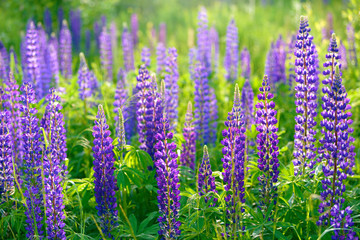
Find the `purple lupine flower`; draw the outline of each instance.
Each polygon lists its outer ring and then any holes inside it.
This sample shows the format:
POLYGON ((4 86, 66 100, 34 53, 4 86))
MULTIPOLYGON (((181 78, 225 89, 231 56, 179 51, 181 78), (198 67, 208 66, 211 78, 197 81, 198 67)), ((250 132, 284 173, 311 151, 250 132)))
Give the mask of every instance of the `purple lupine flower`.
POLYGON ((224 62, 224 66, 226 70, 226 78, 228 81, 235 82, 238 76, 239 53, 238 44, 238 30, 235 24, 235 23, 234 19, 232 19, 229 24, 227 28, 226 41, 226 50, 224 62))
POLYGON ((293 89, 293 84, 295 84, 295 80, 296 76, 295 73, 294 54, 296 42, 296 37, 297 36, 293 35, 288 45, 288 51, 287 58, 289 65, 288 74, 288 78, 287 82, 289 86, 290 91, 294 90, 293 89))
POLYGON ((182 146, 182 152, 180 158, 181 165, 190 167, 191 169, 195 169, 196 147, 196 136, 194 127, 193 122, 193 117, 192 104, 190 101, 188 104, 187 111, 185 117, 185 121, 183 131, 184 138, 184 142, 182 146))
POLYGON ((206 71, 207 76, 208 76, 212 73, 211 66, 211 49, 209 33, 208 24, 208 19, 206 9, 202 6, 198 14, 198 19, 197 40, 197 59, 204 67, 206 71))
POLYGON ((72 40, 72 44, 74 48, 75 51, 78 52, 80 51, 81 35, 81 27, 82 23, 81 16, 81 11, 79 10, 74 10, 76 11, 71 10, 69 15, 70 21, 70 28, 72 40))
POLYGON ((58 46, 57 39, 54 33, 52 33, 51 36, 50 40, 48 41, 48 45, 46 51, 46 61, 48 64, 51 74, 52 77, 55 81, 55 86, 59 86, 59 72, 60 74, 59 67, 59 61, 58 50, 57 52, 58 46))
POLYGON ((210 143, 214 145, 215 145, 217 138, 217 134, 218 116, 218 106, 215 92, 213 88, 210 88, 209 97, 209 106, 210 114, 209 112, 210 118, 209 126, 210 128, 209 130, 210 134, 210 143))
POLYGON ((178 54, 176 48, 168 48, 168 54, 166 58, 165 74, 164 78, 165 84, 165 110, 170 126, 170 130, 174 130, 176 127, 178 119, 178 95, 179 89, 178 82, 179 76, 177 58, 178 54))
POLYGON ((280 35, 278 39, 275 43, 271 43, 271 47, 267 55, 265 70, 265 75, 267 75, 271 86, 275 89, 276 84, 281 83, 287 84, 286 83, 286 69, 285 65, 286 59, 286 55, 285 44, 280 35))
POLYGON ((178 221, 180 206, 179 174, 177 162, 176 144, 172 142, 173 134, 169 129, 169 124, 166 118, 164 116, 157 124, 157 129, 155 149, 156 149, 155 156, 155 164, 157 176, 156 178, 158 186, 158 204, 160 215, 158 219, 160 227, 158 234, 165 237, 167 239, 176 239, 180 236, 181 232, 179 228, 182 222, 178 221))
POLYGON ((241 76, 245 78, 245 79, 249 79, 251 74, 250 58, 250 54, 248 49, 245 47, 244 47, 240 54, 241 64, 241 76))
POLYGON ((239 235, 238 230, 242 231, 244 228, 240 219, 245 209, 241 206, 245 203, 244 172, 244 158, 245 138, 245 131, 241 107, 239 88, 236 83, 235 89, 233 109, 228 114, 227 121, 224 122, 226 127, 223 131, 222 134, 224 138, 220 143, 224 146, 222 150, 223 156, 222 160, 224 169, 223 178, 226 192, 225 198, 227 211, 226 233, 229 238, 234 238, 239 235))
POLYGON ((5 82, 9 81, 8 76, 10 68, 9 63, 9 57, 6 49, 2 42, 0 40, 0 79, 1 79, 5 82))
POLYGON ((2 87, 0 87, 0 120, 1 118, 0 125, 0 202, 8 201, 9 197, 14 193, 14 185, 13 164, 14 158, 13 160, 14 154, 13 155, 14 148, 14 144, 12 136, 12 125, 11 112, 7 109, 7 105, 9 100, 9 95, 5 94, 2 87))
POLYGON ((213 70, 214 68, 216 72, 218 71, 219 61, 219 37, 215 27, 211 27, 209 32, 209 36, 211 45, 211 50, 212 56, 211 54, 211 59, 213 70))
POLYGON ((52 32, 52 22, 51 13, 49 9, 47 7, 44 12, 44 22, 45 30, 48 36, 50 36, 52 32))
POLYGON ((39 122, 36 116, 37 110, 31 106, 36 103, 35 96, 35 92, 30 84, 24 84, 20 89, 22 93, 21 98, 22 103, 20 110, 22 112, 21 121, 21 127, 24 151, 23 159, 25 182, 25 189, 24 196, 26 199, 25 208, 26 206, 25 215, 27 216, 25 229, 27 230, 26 237, 30 239, 37 238, 37 237, 42 238, 43 234, 42 227, 42 221, 43 217, 41 209, 43 204, 43 196, 41 191, 42 187, 41 169, 42 163, 42 144, 40 140, 40 136, 39 122))
POLYGON ((134 128, 135 130, 134 120, 130 114, 130 106, 128 106, 129 102, 128 103, 129 99, 128 93, 126 87, 126 74, 124 70, 120 68, 117 78, 118 78, 117 87, 115 92, 114 111, 116 115, 115 118, 116 132, 116 136, 120 138, 121 130, 119 127, 121 126, 119 115, 120 111, 122 112, 125 130, 124 130, 127 142, 131 142, 131 138, 134 134, 135 136, 134 128))
POLYGON ((107 29, 104 27, 100 36, 100 53, 101 63, 104 75, 104 79, 109 82, 112 82, 113 74, 113 58, 111 40, 110 34, 109 34, 107 29))
POLYGON ((12 149, 15 169, 17 176, 21 175, 18 168, 22 166, 23 152, 24 154, 23 147, 23 142, 21 130, 21 116, 20 107, 21 109, 20 96, 19 87, 16 82, 11 71, 9 77, 9 81, 5 89, 6 93, 8 94, 8 98, 7 107, 11 114, 11 126, 9 129, 11 130, 13 150, 12 149))
POLYGON ((116 21, 112 21, 110 25, 110 36, 112 48, 113 50, 117 50, 118 39, 118 35, 117 26, 115 22, 116 21))
POLYGON ((131 15, 131 33, 133 46, 136 47, 138 43, 138 34, 139 28, 138 17, 136 13, 135 13, 131 15))
POLYGON ((131 35, 126 27, 124 27, 122 35, 122 44, 124 63, 126 73, 127 72, 134 70, 134 49, 132 40, 131 35))
POLYGON ((275 103, 272 101, 273 95, 270 91, 271 90, 266 74, 263 79, 262 85, 259 89, 258 99, 259 101, 256 105, 257 110, 256 115, 256 129, 258 132, 257 138, 258 160, 258 167, 260 171, 260 175, 258 178, 260 185, 260 194, 261 198, 260 203, 260 207, 263 211, 264 217, 270 204, 276 204, 277 194, 277 184, 279 172, 278 168, 279 166, 278 156, 279 152, 278 143, 278 135, 277 120, 276 116, 275 103))
POLYGON ((251 127, 254 122, 254 93, 249 80, 250 79, 246 78, 241 95, 241 107, 243 112, 242 113, 244 117, 244 122, 246 130, 247 129, 251 129, 251 127))
POLYGON ((296 109, 297 115, 295 118, 296 125, 295 126, 293 162, 295 169, 295 175, 313 174, 313 169, 316 163, 315 159, 316 155, 315 139, 316 131, 317 101, 318 78, 317 73, 317 69, 315 64, 316 58, 314 48, 312 41, 313 38, 310 34, 310 30, 307 18, 302 16, 300 19, 300 28, 297 35, 297 41, 295 45, 296 48, 294 52, 295 58, 295 68, 296 78, 295 95, 296 99, 295 103, 297 107, 296 109), (307 173, 309 169, 311 172, 307 173))
POLYGON ((87 63, 85 57, 83 53, 80 53, 79 57, 80 59, 80 66, 78 72, 78 78, 79 92, 79 96, 81 100, 85 100, 87 98, 91 97, 92 94, 91 83, 90 75, 87 63))
POLYGON ((356 46, 355 43, 355 32, 353 27, 351 23, 350 22, 347 26, 347 31, 348 45, 348 49, 349 61, 355 66, 357 66, 356 46))
POLYGON ((341 56, 340 62, 342 70, 343 69, 347 69, 348 65, 347 62, 346 53, 346 49, 342 42, 340 41, 339 51, 339 55, 341 56))
POLYGON ((59 31, 61 31, 62 25, 64 18, 64 13, 63 8, 60 7, 58 10, 57 16, 58 24, 59 31))
POLYGON ((25 38, 26 39, 25 46, 25 59, 26 63, 24 73, 24 83, 30 83, 35 86, 34 90, 35 90, 37 96, 42 96, 42 87, 41 74, 40 63, 41 65, 40 56, 40 51, 38 31, 37 31, 33 22, 31 21, 28 26, 27 32, 25 38))
POLYGON ((143 150, 148 152, 151 157, 155 156, 154 155, 154 146, 156 130, 156 125, 160 119, 162 114, 162 98, 158 92, 156 92, 156 81, 155 77, 150 78, 148 70, 143 66, 139 69, 139 74, 137 77, 137 85, 136 87, 138 91, 137 96, 138 100, 137 105, 137 110, 136 114, 137 120, 137 127, 139 136, 140 148, 143 150))
POLYGON ((94 145, 93 149, 94 159, 94 171, 95 197, 97 204, 96 208, 101 221, 102 230, 105 235, 110 238, 112 237, 110 233, 116 222, 118 213, 116 209, 117 206, 115 193, 116 187, 116 179, 114 176, 114 169, 115 171, 114 162, 115 160, 113 150, 112 139, 110 135, 109 127, 106 122, 106 117, 102 105, 99 105, 94 128, 93 127, 94 145))
POLYGON ((150 60, 151 54, 150 49, 146 47, 143 47, 141 53, 141 60, 143 65, 144 63, 145 67, 149 68, 150 67, 150 63, 151 59, 150 60))
MULTIPOLYGON (((212 175, 212 172, 209 157, 208 149, 206 145, 204 147, 203 153, 203 157, 202 162, 199 169, 198 178, 198 191, 200 196, 206 195, 211 192, 216 192, 215 179, 212 175)), ((212 201, 212 202, 211 206, 215 206, 217 201, 217 198, 206 196, 205 197, 205 202, 212 201)))
MULTIPOLYGON (((333 239, 348 239, 355 239, 355 233, 351 228, 353 224, 351 216, 351 211, 344 212, 343 207, 345 200, 342 195, 346 191, 346 187, 344 181, 348 176, 353 174, 352 169, 355 155, 353 146, 354 138, 349 135, 355 131, 351 128, 352 120, 349 118, 352 116, 351 111, 350 100, 347 95, 344 85, 342 83, 341 73, 339 69, 339 65, 336 65, 336 72, 330 75, 333 81, 329 81, 329 76, 325 81, 324 86, 322 90, 324 94, 322 106, 323 110, 321 114, 323 118, 321 122, 322 132, 323 137, 320 139, 321 147, 319 151, 319 159, 323 164, 322 170, 324 174, 324 178, 322 181, 321 202, 318 210, 321 215, 317 224, 324 226, 331 225, 337 227, 342 227, 346 230, 334 230, 334 234, 333 239)), ((335 57, 336 61, 341 58, 337 53, 336 39, 333 33, 330 44, 329 53, 325 56, 329 60, 329 55, 335 57)), ((328 72, 324 71, 325 76, 329 75, 328 72)), ((328 60, 324 65, 329 62, 328 60)))
POLYGON ((201 63, 197 63, 194 70, 195 93, 193 94, 195 95, 194 99, 195 103, 194 105, 195 109, 194 114, 195 112, 195 120, 194 122, 196 134, 196 138, 200 145, 207 145, 210 141, 209 127, 210 119, 210 96, 208 80, 208 76, 205 68, 201 63))
POLYGON ((71 38, 71 34, 67 23, 65 19, 62 24, 62 27, 59 36, 59 44, 60 64, 60 69, 62 76, 66 79, 71 79, 72 75, 72 51, 71 38))
POLYGON ((99 82, 93 70, 91 70, 89 71, 90 77, 90 87, 92 95, 94 96, 97 91, 99 91, 99 82))
POLYGON ((166 63, 166 48, 164 44, 160 42, 157 46, 156 50, 157 62, 157 71, 156 71, 158 75, 160 75, 165 71, 166 63))
POLYGON ((65 169, 66 149, 66 131, 64 127, 64 121, 62 113, 61 114, 62 107, 60 103, 61 99, 56 95, 54 90, 51 88, 50 93, 46 98, 47 104, 44 116, 42 120, 41 127, 45 130, 49 144, 46 148, 44 156, 44 161, 43 165, 44 173, 44 182, 46 205, 46 213, 47 233, 48 239, 66 239, 64 228, 66 224, 62 221, 65 219, 64 210, 65 207, 63 201, 62 186, 62 182, 65 169))
POLYGON ((51 70, 49 65, 49 61, 47 61, 47 45, 48 47, 47 40, 47 36, 45 31, 40 23, 39 23, 37 28, 39 40, 39 55, 41 75, 41 83, 42 93, 41 97, 45 97, 45 95, 48 91, 49 90, 52 78, 51 70))
POLYGON ((197 50, 195 48, 191 48, 189 51, 189 71, 191 80, 195 81, 195 69, 197 61, 196 60, 196 54, 197 50))
POLYGON ((85 54, 88 55, 90 54, 91 46, 91 32, 88 28, 85 32, 85 54))

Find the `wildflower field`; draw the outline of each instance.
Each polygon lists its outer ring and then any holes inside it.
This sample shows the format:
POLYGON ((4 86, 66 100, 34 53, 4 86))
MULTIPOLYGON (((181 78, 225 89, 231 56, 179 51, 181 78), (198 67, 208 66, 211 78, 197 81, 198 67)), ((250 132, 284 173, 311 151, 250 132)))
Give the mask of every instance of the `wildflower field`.
POLYGON ((0 3, 0 239, 137 239, 141 240, 160 239, 253 239, 268 240, 360 239, 360 66, 358 57, 360 46, 360 2, 356 0, 222 0, 182 0, 153 1, 131 0, 40 0, 36 1, 8 0, 0 3))

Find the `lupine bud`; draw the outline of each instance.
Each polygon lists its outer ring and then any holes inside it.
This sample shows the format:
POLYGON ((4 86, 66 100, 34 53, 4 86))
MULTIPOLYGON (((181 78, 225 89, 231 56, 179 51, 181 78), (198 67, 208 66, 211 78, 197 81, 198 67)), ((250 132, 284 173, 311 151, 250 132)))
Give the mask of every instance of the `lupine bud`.
POLYGON ((181 233, 180 229, 181 222, 178 220, 179 216, 180 205, 179 174, 177 162, 176 145, 172 140, 173 138, 173 133, 169 131, 169 124, 166 118, 163 116, 157 124, 157 129, 155 149, 156 149, 155 156, 155 164, 157 176, 156 178, 158 186, 158 204, 160 216, 159 216, 158 220, 160 227, 158 234, 168 239, 178 239, 181 233))
POLYGON ((316 153, 315 140, 317 122, 315 121, 317 114, 317 101, 318 77, 316 57, 317 57, 315 47, 312 42, 313 37, 309 34, 310 30, 307 18, 302 16, 300 19, 300 28, 297 35, 297 40, 294 53, 295 57, 295 67, 296 79, 295 93, 296 101, 295 100, 297 116, 295 118, 296 123, 295 127, 294 144, 293 163, 295 167, 295 175, 313 175, 313 170, 316 163, 316 153))
POLYGON ((222 150, 223 156, 222 161, 224 170, 223 177, 226 193, 225 198, 227 210, 226 233, 227 237, 232 238, 240 237, 239 236, 238 230, 244 230, 241 219, 244 211, 243 204, 245 203, 244 172, 244 161, 245 135, 245 131, 241 107, 240 106, 240 95, 238 85, 236 84, 235 88, 233 109, 228 114, 227 120, 225 122, 226 127, 223 131, 222 134, 224 138, 220 143, 224 146, 222 150))
POLYGON ((109 82, 112 82, 113 74, 113 58, 111 40, 110 34, 109 34, 107 29, 104 27, 101 33, 100 38, 100 54, 102 69, 104 75, 104 79, 109 82))
POLYGON ((72 51, 71 38, 71 34, 68 28, 68 26, 66 20, 64 20, 62 24, 62 27, 59 36, 59 43, 60 63, 60 70, 62 75, 65 79, 69 79, 72 78, 72 51))
POLYGON ((38 125, 39 121, 35 115, 38 111, 31 105, 36 103, 35 96, 35 92, 32 88, 31 84, 24 84, 20 89, 22 93, 21 98, 22 103, 20 110, 22 114, 21 118, 22 136, 24 144, 24 154, 23 158, 25 182, 25 189, 24 196, 26 200, 25 208, 26 206, 25 215, 27 216, 25 229, 27 230, 26 237, 30 239, 33 239, 37 237, 41 238, 43 237, 42 224, 43 215, 41 210, 43 203, 42 187, 41 169, 42 163, 41 161, 42 157, 42 153, 41 153, 43 145, 40 141, 40 130, 38 125))
MULTIPOLYGON (((204 147, 203 153, 203 157, 202 162, 199 169, 198 178, 198 191, 200 196, 206 195, 210 192, 216 192, 215 179, 212 175, 212 172, 209 157, 208 149, 206 145, 204 147)), ((212 202, 211 206, 215 206, 217 201, 217 198, 205 196, 205 202, 212 201, 212 202)))
POLYGON ((113 141, 110 135, 109 127, 106 122, 106 117, 102 105, 99 105, 94 128, 93 127, 94 145, 93 149, 94 159, 94 171, 95 197, 97 204, 96 208, 101 221, 102 230, 106 237, 112 238, 111 232, 116 222, 118 213, 116 209, 117 206, 115 193, 116 187, 116 179, 114 176, 114 169, 115 171, 114 163, 115 159, 114 158, 113 147, 112 143, 113 141))
POLYGON ((238 76, 239 53, 238 44, 238 30, 235 24, 235 21, 232 19, 229 24, 227 28, 226 41, 226 51, 225 55, 224 66, 226 70, 226 79, 231 82, 235 82, 238 76))
POLYGON ((180 161, 182 165, 187 166, 193 169, 195 168, 196 148, 196 135, 194 130, 193 119, 192 103, 190 101, 188 104, 187 111, 185 117, 185 122, 183 130, 184 140, 184 142, 182 146, 182 152, 180 157, 180 161))

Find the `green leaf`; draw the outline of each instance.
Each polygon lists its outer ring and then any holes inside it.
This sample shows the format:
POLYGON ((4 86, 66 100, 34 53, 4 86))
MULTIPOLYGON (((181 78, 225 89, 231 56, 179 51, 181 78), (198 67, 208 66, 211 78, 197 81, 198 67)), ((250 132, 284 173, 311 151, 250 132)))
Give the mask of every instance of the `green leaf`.
POLYGON ((129 222, 131 223, 131 227, 132 227, 135 234, 137 233, 137 220, 134 214, 131 214, 129 217, 129 222))

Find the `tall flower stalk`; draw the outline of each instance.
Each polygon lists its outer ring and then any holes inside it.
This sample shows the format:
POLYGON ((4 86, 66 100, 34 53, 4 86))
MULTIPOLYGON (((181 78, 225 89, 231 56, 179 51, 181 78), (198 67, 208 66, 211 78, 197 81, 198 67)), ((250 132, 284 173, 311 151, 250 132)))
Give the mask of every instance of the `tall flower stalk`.
POLYGON ((66 79, 70 79, 72 76, 72 44, 71 34, 67 23, 65 19, 62 23, 62 27, 59 34, 59 43, 60 63, 60 69, 62 76, 66 79))
POLYGON ((158 219, 160 229, 158 233, 166 239, 178 239, 181 233, 180 228, 181 222, 178 220, 179 216, 180 205, 179 174, 177 162, 176 145, 172 140, 173 138, 173 134, 169 129, 169 123, 164 116, 157 124, 156 144, 155 147, 156 151, 155 154, 155 163, 157 176, 156 178, 158 186, 158 204, 160 215, 158 219))
POLYGON ((105 235, 110 238, 112 237, 111 232, 116 223, 117 215, 118 213, 115 206, 117 206, 115 193, 116 185, 116 179, 114 176, 114 169, 115 171, 114 162, 115 160, 113 150, 112 139, 110 135, 109 127, 106 122, 106 117, 102 105, 99 105, 94 128, 93 127, 94 145, 93 149, 94 159, 94 171, 95 197, 97 204, 96 208, 101 221, 102 230, 105 235))
POLYGON ((193 122, 193 115, 192 104, 190 101, 188 104, 187 111, 185 117, 185 122, 183 132, 185 142, 183 143, 181 156, 180 157, 180 161, 182 165, 190 167, 191 169, 195 169, 196 149, 196 136, 194 127, 193 122))
POLYGON ((224 146, 222 150, 223 156, 222 161, 224 170, 223 175, 226 193, 225 197, 226 205, 226 233, 228 238, 235 239, 240 237, 239 231, 244 230, 242 219, 242 214, 244 211, 243 204, 245 203, 244 172, 244 163, 245 131, 241 106, 239 88, 236 83, 235 90, 233 108, 228 114, 227 120, 225 122, 225 128, 222 133, 224 138, 221 143, 224 146))
POLYGON ((113 74, 113 50, 112 48, 111 37, 106 27, 104 27, 100 35, 100 55, 102 70, 104 75, 104 79, 109 82, 112 82, 113 74))
POLYGON ((262 85, 259 89, 260 93, 258 96, 259 101, 256 105, 257 110, 256 115, 256 129, 258 132, 257 138, 258 160, 258 167, 260 171, 260 175, 258 178, 260 185, 260 207, 263 212, 264 217, 270 204, 276 204, 277 196, 277 184, 279 172, 278 168, 279 166, 278 156, 279 152, 278 143, 278 137, 277 132, 278 132, 276 115, 275 104, 272 100, 273 94, 269 91, 271 90, 266 74, 263 79, 262 85))
POLYGON ((239 53, 238 44, 238 30, 235 24, 235 23, 234 19, 232 19, 229 24, 227 28, 226 41, 226 51, 225 55, 224 66, 226 70, 226 79, 231 82, 235 82, 238 76, 239 53))
POLYGON ((298 32, 297 39, 295 46, 296 49, 294 53, 295 57, 295 68, 296 78, 295 95, 296 99, 295 103, 297 107, 296 109, 297 115, 295 118, 296 123, 295 127, 294 144, 294 158, 293 163, 295 167, 295 175, 312 175, 314 167, 316 163, 316 153, 315 140, 317 122, 315 121, 317 114, 317 100, 318 80, 316 64, 315 48, 312 42, 313 37, 310 34, 310 30, 307 17, 302 16, 300 19, 300 28, 298 32))
POLYGON ((65 224, 63 220, 65 219, 62 186, 63 178, 66 169, 65 165, 66 151, 66 139, 63 116, 61 112, 62 108, 60 104, 61 99, 56 95, 54 90, 50 90, 50 94, 45 98, 48 102, 41 126, 46 132, 48 144, 45 151, 43 167, 44 171, 44 183, 46 204, 46 217, 47 235, 48 239, 66 239, 64 228, 65 224))
POLYGON ((130 33, 127 27, 124 27, 122 35, 122 40, 123 58, 125 70, 127 72, 131 71, 135 69, 134 64, 134 48, 132 38, 130 33))
POLYGON ((32 88, 31 84, 24 84, 20 89, 22 93, 21 96, 21 100, 23 104, 20 109, 22 113, 21 118, 21 124, 22 136, 24 144, 24 153, 23 158, 25 181, 25 189, 24 196, 26 199, 25 208, 26 206, 25 214, 27 218, 25 228, 27 232, 26 237, 31 239, 42 238, 44 234, 42 230, 42 222, 43 216, 42 211, 43 201, 42 190, 43 186, 41 173, 42 161, 42 149, 43 145, 40 140, 40 136, 39 121, 35 115, 38 111, 31 105, 36 103, 35 96, 35 92, 32 88))
POLYGON ((246 79, 250 79, 251 72, 250 59, 250 55, 249 51, 246 47, 244 48, 243 48, 240 54, 241 66, 241 76, 245 78, 246 79))
POLYGON ((209 32, 208 21, 207 13, 205 8, 203 7, 202 6, 198 14, 198 19, 197 40, 197 53, 196 57, 199 62, 203 64, 207 76, 211 76, 210 75, 212 71, 211 66, 211 48, 209 32))

